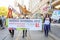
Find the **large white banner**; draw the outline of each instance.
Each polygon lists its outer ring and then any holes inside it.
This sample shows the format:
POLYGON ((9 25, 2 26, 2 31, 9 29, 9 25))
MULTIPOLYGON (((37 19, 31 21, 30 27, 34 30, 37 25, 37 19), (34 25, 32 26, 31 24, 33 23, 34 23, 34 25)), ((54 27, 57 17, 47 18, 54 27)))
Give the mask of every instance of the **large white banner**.
POLYGON ((8 28, 27 28, 27 30, 42 30, 42 20, 40 19, 8 19, 8 28))
POLYGON ((57 20, 59 20, 60 16, 60 10, 54 10, 51 18, 57 20))

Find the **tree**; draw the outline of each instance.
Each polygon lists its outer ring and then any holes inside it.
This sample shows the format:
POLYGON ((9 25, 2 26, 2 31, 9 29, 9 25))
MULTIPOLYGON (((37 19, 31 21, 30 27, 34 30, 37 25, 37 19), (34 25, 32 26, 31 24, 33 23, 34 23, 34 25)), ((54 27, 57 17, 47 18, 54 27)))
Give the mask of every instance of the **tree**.
POLYGON ((8 12, 8 8, 3 6, 1 7, 0 8, 0 17, 2 15, 7 16, 8 12))

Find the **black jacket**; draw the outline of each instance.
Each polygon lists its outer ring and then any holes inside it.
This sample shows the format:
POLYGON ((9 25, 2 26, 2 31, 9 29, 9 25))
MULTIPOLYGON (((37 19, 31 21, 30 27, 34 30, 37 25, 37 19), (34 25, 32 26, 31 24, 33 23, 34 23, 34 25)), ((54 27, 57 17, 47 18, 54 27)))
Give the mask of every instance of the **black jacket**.
POLYGON ((0 19, 0 24, 2 24, 2 19, 0 19))
MULTIPOLYGON (((45 21, 45 17, 43 20, 43 24, 45 21)), ((51 18, 49 18, 50 24, 51 22, 51 18)))

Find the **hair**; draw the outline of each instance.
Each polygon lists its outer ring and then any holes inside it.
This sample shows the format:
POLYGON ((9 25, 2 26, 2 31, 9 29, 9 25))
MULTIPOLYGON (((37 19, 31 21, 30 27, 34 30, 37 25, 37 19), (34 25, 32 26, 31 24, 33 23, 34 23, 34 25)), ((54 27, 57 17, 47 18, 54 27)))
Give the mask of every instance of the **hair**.
POLYGON ((46 19, 47 16, 50 17, 49 14, 46 14, 45 17, 46 19))

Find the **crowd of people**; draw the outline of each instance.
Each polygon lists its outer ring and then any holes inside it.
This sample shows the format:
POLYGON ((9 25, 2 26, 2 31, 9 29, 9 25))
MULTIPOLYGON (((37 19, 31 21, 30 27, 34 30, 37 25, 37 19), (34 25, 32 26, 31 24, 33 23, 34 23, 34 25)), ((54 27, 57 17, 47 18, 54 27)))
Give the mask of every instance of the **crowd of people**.
MULTIPOLYGON (((51 30, 50 26, 51 22, 51 19, 48 13, 44 16, 46 17, 42 17, 42 22, 43 20, 42 24, 43 22, 43 27, 42 28, 44 31, 46 37, 47 37, 50 30, 51 30)), ((4 28, 4 26, 6 22, 6 18, 2 15, 1 17, 0 15, 0 25, 3 30, 4 28)), ((7 18, 13 18, 12 13, 12 9, 10 7, 9 10, 7 18)), ((9 31, 12 37, 14 36, 14 29, 13 28, 9 28, 9 31)), ((25 37, 27 37, 27 29, 25 30, 23 30, 23 37, 22 35, 23 39, 25 37)), ((21 19, 28 19, 30 18, 26 17, 28 15, 23 15, 25 16, 21 19)), ((19 6, 20 6, 20 5, 19 4, 19 6)), ((25 8, 26 10, 26 7, 25 8)), ((43 16, 43 15, 42 14, 42 16, 43 16)))
MULTIPOLYGON (((43 22, 42 21, 43 25, 42 30, 44 30, 45 36, 48 37, 49 30, 50 32, 51 30, 51 26, 50 28, 51 24, 51 19, 48 13, 47 15, 46 13, 45 17, 43 17, 41 18, 43 22)), ((4 27, 6 23, 6 19, 3 15, 1 16, 0 17, 0 25, 1 29, 2 29, 6 28, 4 27)), ((14 36, 14 29, 13 28, 9 28, 9 31, 12 37, 14 36)), ((23 39, 26 35, 27 38, 27 29, 25 30, 23 30, 23 37, 22 35, 23 39)), ((25 16, 21 19, 29 19, 29 18, 25 16)), ((14 17, 10 17, 8 18, 12 18, 14 17)))
MULTIPOLYGON (((50 32, 51 30, 51 26, 50 28, 51 23, 51 19, 49 15, 50 14, 46 14, 45 17, 41 17, 44 19, 42 19, 43 23, 42 21, 43 25, 42 29, 43 28, 42 30, 44 30, 45 36, 48 37, 49 30, 50 32)), ((4 28, 6 20, 6 19, 3 15, 1 16, 0 17, 0 26, 3 30, 5 27, 4 28)), ((10 28, 9 27, 9 31, 12 37, 14 36, 14 29, 10 28)), ((23 39, 26 35, 27 38, 27 29, 25 30, 23 30, 23 37, 22 35, 23 39)), ((21 18, 24 19, 29 19, 29 18, 25 16, 26 17, 21 18)))

